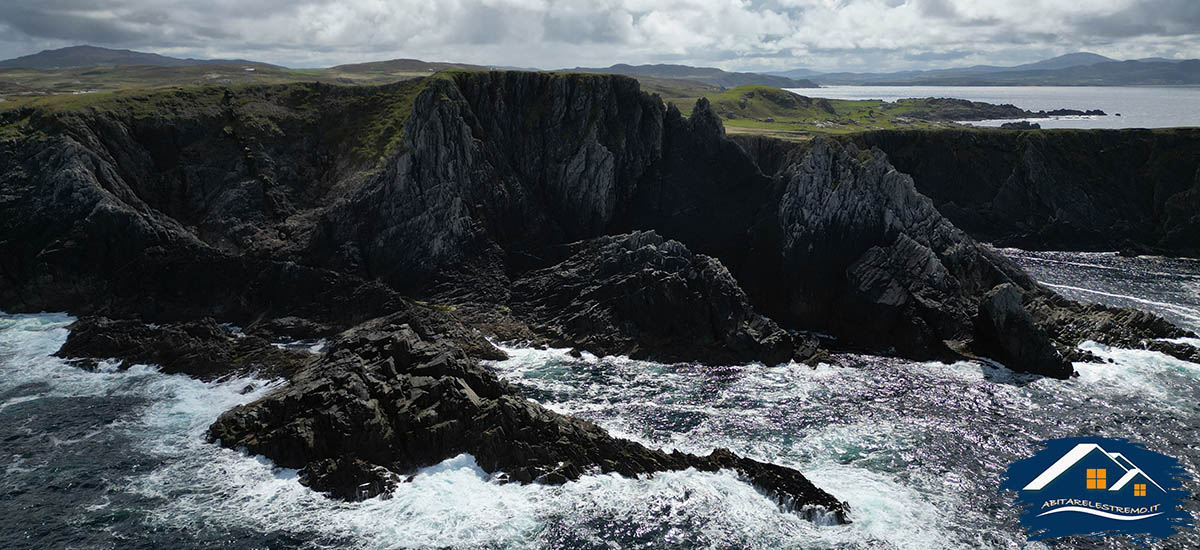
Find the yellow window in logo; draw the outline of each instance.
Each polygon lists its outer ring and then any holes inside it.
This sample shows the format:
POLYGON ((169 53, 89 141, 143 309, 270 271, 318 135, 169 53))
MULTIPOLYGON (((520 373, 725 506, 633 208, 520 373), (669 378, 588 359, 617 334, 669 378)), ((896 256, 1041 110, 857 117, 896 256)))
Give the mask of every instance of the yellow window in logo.
POLYGON ((1134 484, 1134 496, 1146 496, 1146 484, 1134 484))
POLYGON ((1087 469, 1087 489, 1107 489, 1106 476, 1106 469, 1087 469))

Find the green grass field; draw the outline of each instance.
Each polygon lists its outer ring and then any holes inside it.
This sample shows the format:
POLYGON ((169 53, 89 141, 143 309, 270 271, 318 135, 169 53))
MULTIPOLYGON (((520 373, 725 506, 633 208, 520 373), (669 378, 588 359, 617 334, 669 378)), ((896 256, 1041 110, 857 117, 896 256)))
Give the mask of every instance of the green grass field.
POLYGON ((756 85, 745 85, 733 89, 701 94, 696 97, 679 97, 670 99, 687 115, 700 97, 706 97, 723 121, 728 133, 765 135, 787 139, 805 139, 819 135, 841 135, 874 130, 959 128, 964 126, 952 122, 932 121, 918 117, 927 115, 933 106, 926 99, 909 99, 892 102, 877 100, 841 100, 804 97, 781 89, 756 85))

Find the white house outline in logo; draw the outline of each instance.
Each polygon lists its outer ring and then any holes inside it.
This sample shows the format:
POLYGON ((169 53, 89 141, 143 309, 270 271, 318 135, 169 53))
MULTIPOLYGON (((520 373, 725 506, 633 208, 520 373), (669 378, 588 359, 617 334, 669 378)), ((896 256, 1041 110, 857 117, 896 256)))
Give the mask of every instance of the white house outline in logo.
POLYGON ((1123 476, 1107 491, 1119 491, 1139 474, 1161 491, 1166 492, 1160 485, 1123 455, 1119 453, 1109 453, 1097 444, 1091 443, 1080 443, 1073 448, 1041 474, 1023 488, 1023 490, 1032 491, 1040 490, 1060 476, 1093 451, 1098 449, 1124 472, 1123 476))

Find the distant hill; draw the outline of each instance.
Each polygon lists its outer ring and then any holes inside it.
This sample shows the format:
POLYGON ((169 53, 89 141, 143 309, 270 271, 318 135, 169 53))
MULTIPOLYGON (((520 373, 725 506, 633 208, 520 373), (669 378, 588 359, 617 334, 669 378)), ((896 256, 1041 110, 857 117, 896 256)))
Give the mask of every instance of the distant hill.
POLYGON ((810 79, 825 85, 943 85, 1022 85, 1027 86, 1050 85, 1181 85, 1200 84, 1199 60, 1172 60, 1160 58, 1120 61, 1092 53, 1074 53, 1032 63, 1010 67, 990 66, 986 65, 949 69, 884 73, 829 73, 810 75, 810 79))
POLYGON ((774 76, 779 76, 796 79, 804 79, 821 74, 821 72, 809 69, 801 68, 794 69, 783 71, 774 71, 761 73, 774 76))
POLYGON ((1114 62, 1118 60, 1097 54, 1085 52, 1068 54, 1032 63, 1001 69, 1005 71, 1038 70, 1050 70, 1092 65, 1099 63, 1114 62))
POLYGON ((269 67, 275 67, 269 64, 237 59, 182 59, 150 53, 83 45, 43 51, 38 53, 0 61, 0 69, 12 69, 17 68, 42 70, 101 66, 132 66, 136 65, 176 67, 217 64, 242 64, 269 67))
POLYGON ((1138 85, 1200 85, 1200 59, 1174 62, 1119 61, 1049 70, 1014 70, 972 75, 932 75, 895 81, 883 80, 862 82, 868 85, 920 85, 1001 86, 1005 85, 1036 86, 1075 86, 1080 85, 1103 86, 1138 85))
POLYGON ((490 67, 455 63, 441 62, 429 62, 413 59, 392 59, 394 60, 379 61, 340 65, 329 68, 328 71, 348 73, 432 73, 442 70, 456 68, 485 70, 490 67))
POLYGON ((771 86, 779 88, 815 88, 819 85, 809 80, 755 73, 728 72, 717 68, 695 67, 681 65, 663 64, 634 66, 625 64, 618 64, 605 68, 589 68, 577 67, 573 69, 565 69, 561 72, 577 72, 619 74, 637 77, 647 77, 665 79, 689 80, 727 88, 750 84, 771 86))

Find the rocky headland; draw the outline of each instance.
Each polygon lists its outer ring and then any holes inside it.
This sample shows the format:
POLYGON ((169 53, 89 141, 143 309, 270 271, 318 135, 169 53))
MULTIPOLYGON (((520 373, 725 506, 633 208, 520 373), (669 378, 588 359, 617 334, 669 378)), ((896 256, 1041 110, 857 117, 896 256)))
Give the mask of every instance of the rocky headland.
MULTIPOLYGON (((82 107, 9 111, 0 148, 0 307, 8 311, 66 310, 80 317, 61 355, 151 363, 202 377, 253 371, 290 377, 291 384, 222 416, 209 430, 211 439, 302 470, 304 484, 350 500, 386 493, 415 469, 467 452, 485 469, 513 482, 561 483, 594 471, 636 475, 687 468, 732 470, 785 506, 811 517, 845 521, 846 507, 793 470, 717 449, 709 456, 665 453, 610 436, 595 425, 546 411, 494 377, 478 360, 504 357, 486 338, 670 361, 783 363, 827 360, 829 350, 854 350, 932 359, 989 357, 1015 369, 1065 379, 1083 339, 1130 346, 1190 334, 1148 313, 1072 303, 1033 282, 1018 266, 959 227, 949 209, 884 154, 889 134, 854 142, 820 139, 800 147, 764 140, 730 140, 707 100, 686 116, 625 77, 511 72, 454 72, 388 86, 351 88, 314 84, 173 91, 100 100, 82 107), (330 348, 317 356, 270 345, 281 338, 332 338, 330 348), (243 327, 244 335, 230 334, 222 323, 243 327)), ((1162 350, 1181 355, 1194 352, 1180 345, 1162 350)))

